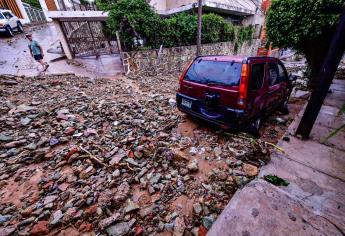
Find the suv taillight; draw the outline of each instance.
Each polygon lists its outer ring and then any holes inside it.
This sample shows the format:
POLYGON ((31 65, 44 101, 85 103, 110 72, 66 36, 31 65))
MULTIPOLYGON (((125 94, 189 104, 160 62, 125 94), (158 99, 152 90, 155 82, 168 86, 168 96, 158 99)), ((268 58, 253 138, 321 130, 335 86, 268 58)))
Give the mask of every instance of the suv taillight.
POLYGON ((179 83, 181 84, 188 70, 194 61, 191 61, 186 68, 182 74, 179 79, 179 83))
POLYGON ((245 109, 246 107, 246 102, 248 85, 249 75, 249 68, 248 64, 244 64, 242 65, 241 80, 239 88, 239 95, 237 103, 238 105, 241 109, 245 109))

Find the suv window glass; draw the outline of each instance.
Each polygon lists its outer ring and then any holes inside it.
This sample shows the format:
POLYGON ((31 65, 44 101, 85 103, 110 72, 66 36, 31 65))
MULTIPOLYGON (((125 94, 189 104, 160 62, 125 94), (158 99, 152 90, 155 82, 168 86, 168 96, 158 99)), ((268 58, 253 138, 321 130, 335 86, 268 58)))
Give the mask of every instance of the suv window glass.
POLYGON ((196 82, 206 84, 215 84, 233 86, 238 86, 240 82, 241 75, 242 65, 241 63, 228 62, 216 61, 211 61, 199 59, 195 61, 186 74, 184 79, 188 81, 196 82))
POLYGON ((274 85, 279 83, 279 76, 278 69, 276 63, 269 63, 269 82, 270 86, 274 86, 274 85))
POLYGON ((4 17, 0 12, 0 19, 4 19, 4 17))
POLYGON ((3 12, 3 15, 8 19, 9 19, 13 16, 8 12, 3 12))
POLYGON ((278 64, 279 77, 279 81, 282 82, 287 81, 288 79, 288 77, 282 65, 278 64))
POLYGON ((251 80, 250 85, 251 83, 251 89, 256 90, 256 89, 260 89, 262 86, 264 81, 265 69, 265 63, 261 63, 259 64, 253 64, 252 67, 252 73, 251 80))

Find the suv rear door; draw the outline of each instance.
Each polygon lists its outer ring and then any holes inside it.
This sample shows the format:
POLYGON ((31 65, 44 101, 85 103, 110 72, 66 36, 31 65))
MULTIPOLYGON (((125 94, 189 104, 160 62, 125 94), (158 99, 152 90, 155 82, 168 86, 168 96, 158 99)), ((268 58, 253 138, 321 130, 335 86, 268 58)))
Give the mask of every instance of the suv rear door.
POLYGON ((238 62, 225 61, 221 61, 199 58, 195 60, 186 73, 180 85, 180 93, 198 99, 200 102, 205 103, 205 99, 209 96, 218 96, 219 105, 233 108, 237 108, 238 88, 240 82, 242 66, 242 63, 238 62))

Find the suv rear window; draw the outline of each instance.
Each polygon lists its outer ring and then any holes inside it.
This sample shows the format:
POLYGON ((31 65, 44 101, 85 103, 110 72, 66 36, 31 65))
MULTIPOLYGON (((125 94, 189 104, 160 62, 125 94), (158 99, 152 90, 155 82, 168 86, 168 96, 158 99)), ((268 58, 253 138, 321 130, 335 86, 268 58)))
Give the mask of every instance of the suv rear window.
POLYGON ((189 69, 185 76, 184 80, 205 84, 215 84, 231 86, 238 86, 240 82, 241 73, 242 67, 241 63, 230 62, 218 61, 213 61, 198 59, 192 65, 189 69))

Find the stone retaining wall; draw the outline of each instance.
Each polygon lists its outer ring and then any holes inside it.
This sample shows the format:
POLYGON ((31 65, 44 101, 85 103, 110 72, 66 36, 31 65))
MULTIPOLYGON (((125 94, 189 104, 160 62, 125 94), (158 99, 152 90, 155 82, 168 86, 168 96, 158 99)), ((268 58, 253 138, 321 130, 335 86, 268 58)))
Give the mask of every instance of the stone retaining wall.
MULTIPOLYGON (((123 60, 124 71, 127 76, 133 78, 141 76, 148 76, 165 75, 178 74, 185 69, 189 62, 195 58, 196 51, 196 47, 195 45, 189 46, 169 48, 164 48, 160 54, 158 49, 154 50, 140 51, 122 52, 121 56, 123 60)), ((202 55, 238 55, 255 56, 257 52, 259 42, 257 39, 249 42, 245 42, 239 50, 235 54, 234 43, 230 42, 226 42, 202 45, 202 55)))

